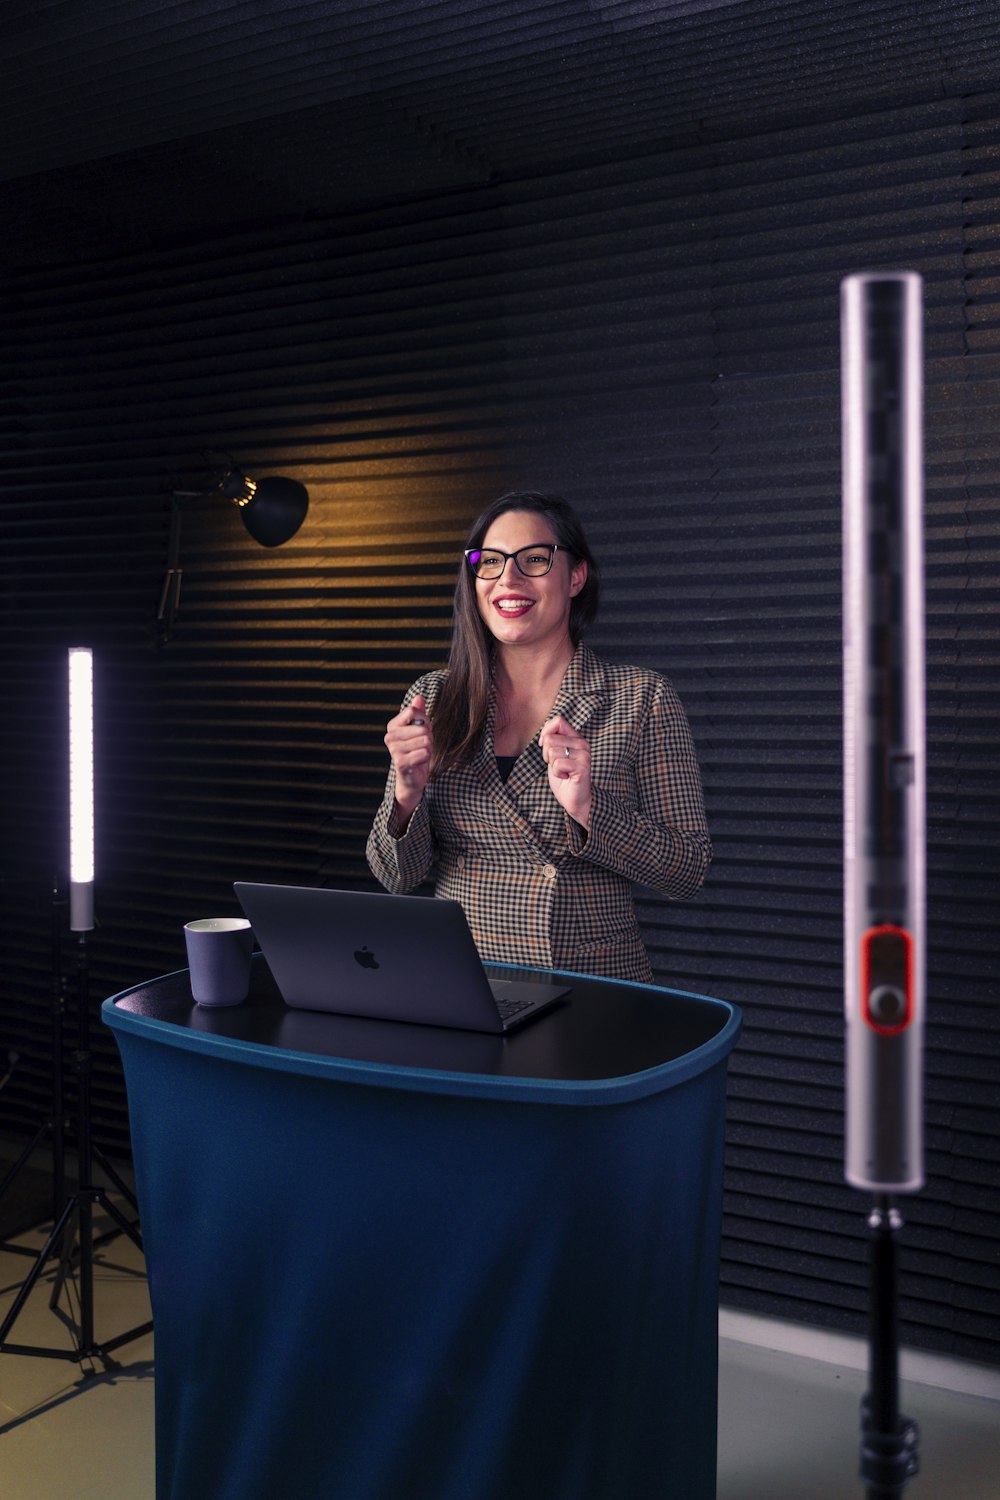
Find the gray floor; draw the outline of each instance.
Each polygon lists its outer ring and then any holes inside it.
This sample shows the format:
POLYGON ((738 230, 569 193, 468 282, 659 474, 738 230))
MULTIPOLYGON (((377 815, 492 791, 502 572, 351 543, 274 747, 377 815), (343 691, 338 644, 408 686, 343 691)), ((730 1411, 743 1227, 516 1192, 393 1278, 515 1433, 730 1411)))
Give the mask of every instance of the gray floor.
MULTIPOLYGON (((720 1341, 719 1500, 859 1500, 865 1489, 857 1477, 859 1449, 858 1413, 867 1385, 867 1352, 863 1344, 722 1313, 721 1330, 782 1343, 785 1348, 772 1349, 724 1336, 720 1341), (819 1345, 823 1359, 788 1351, 795 1343, 819 1345)), ((903 1354, 901 1403, 904 1413, 920 1425, 920 1474, 905 1487, 906 1500, 1000 1500, 1000 1373, 948 1361, 903 1354)))
MULTIPOLYGON (((723 1313, 721 1338, 719 1500, 859 1500, 864 1491, 856 1478, 858 1405, 866 1382, 863 1346, 791 1327, 723 1313)), ((111 1366, 85 1375, 77 1363, 0 1353, 0 1500, 153 1500, 153 1342, 149 1334, 119 1349, 111 1366)), ((921 1474, 905 1488, 912 1500, 997 1500, 1000 1495, 1000 1374, 971 1367, 907 1356, 903 1363, 903 1409, 921 1425, 921 1474), (907 1378, 909 1364, 918 1379, 907 1378)), ((95 1280, 95 1339, 106 1339, 142 1323, 149 1315, 141 1255, 121 1236, 99 1252, 95 1280)), ((50 1279, 42 1278, 9 1336, 12 1341, 66 1348, 73 1346, 65 1315, 75 1308, 75 1288, 69 1284, 56 1311, 49 1309, 50 1279)), ((0 1251, 0 1314, 7 1311, 32 1262, 0 1251)), ((26 1235, 19 1243, 38 1244, 39 1236, 26 1235)))

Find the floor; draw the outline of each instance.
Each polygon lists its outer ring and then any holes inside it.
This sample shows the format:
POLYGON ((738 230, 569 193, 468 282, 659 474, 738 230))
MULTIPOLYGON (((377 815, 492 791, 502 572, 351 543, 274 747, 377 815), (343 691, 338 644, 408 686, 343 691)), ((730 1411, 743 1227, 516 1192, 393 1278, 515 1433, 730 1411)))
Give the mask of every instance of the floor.
MULTIPOLYGON (((863 1345, 725 1312, 722 1316, 718 1500, 859 1500, 857 1414, 866 1381, 863 1345), (762 1347, 766 1339, 783 1347, 762 1347)), ((153 1500, 153 1339, 147 1334, 118 1348, 111 1359, 82 1368, 78 1362, 0 1352, 0 1500, 153 1500)), ((903 1407, 921 1425, 921 1474, 905 1487, 912 1500, 997 1500, 1000 1495, 1000 1373, 918 1356, 903 1358, 903 1407)), ((94 1339, 99 1343, 142 1324, 149 1314, 141 1254, 120 1234, 97 1251, 94 1279, 94 1339)), ((66 1349, 74 1347, 69 1318, 76 1314, 78 1286, 68 1280, 55 1309, 49 1307, 54 1267, 41 1277, 8 1336, 8 1341, 66 1349)), ((0 1316, 5 1316, 33 1263, 30 1257, 0 1250, 0 1316)), ((42 1235, 33 1231, 14 1241, 31 1251, 42 1243, 42 1235)))

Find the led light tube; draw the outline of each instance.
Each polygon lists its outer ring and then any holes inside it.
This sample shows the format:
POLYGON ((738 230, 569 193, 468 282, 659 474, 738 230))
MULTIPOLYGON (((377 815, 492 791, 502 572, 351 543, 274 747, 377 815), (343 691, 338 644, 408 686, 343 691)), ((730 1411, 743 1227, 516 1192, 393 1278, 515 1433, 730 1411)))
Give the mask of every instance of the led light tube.
POLYGON ((844 726, 844 878, 846 1081, 845 1177, 852 1186, 886 1192, 913 1192, 923 1185, 922 1086, 925 952, 925 723, 922 384, 922 281, 913 271, 851 275, 842 283, 844 726))
POLYGON ((95 862, 93 687, 93 654, 91 648, 73 647, 68 652, 69 785, 70 928, 77 933, 93 929, 95 862))

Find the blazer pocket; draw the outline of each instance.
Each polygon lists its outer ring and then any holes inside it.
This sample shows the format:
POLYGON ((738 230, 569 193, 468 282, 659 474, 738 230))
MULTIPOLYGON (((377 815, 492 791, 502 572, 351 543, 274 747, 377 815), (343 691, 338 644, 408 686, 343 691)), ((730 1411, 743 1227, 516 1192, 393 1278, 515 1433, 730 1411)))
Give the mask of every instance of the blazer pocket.
POLYGON ((619 932, 603 933, 593 938, 577 940, 576 951, 582 956, 613 955, 628 955, 644 953, 644 949, 640 935, 636 928, 629 928, 619 932))

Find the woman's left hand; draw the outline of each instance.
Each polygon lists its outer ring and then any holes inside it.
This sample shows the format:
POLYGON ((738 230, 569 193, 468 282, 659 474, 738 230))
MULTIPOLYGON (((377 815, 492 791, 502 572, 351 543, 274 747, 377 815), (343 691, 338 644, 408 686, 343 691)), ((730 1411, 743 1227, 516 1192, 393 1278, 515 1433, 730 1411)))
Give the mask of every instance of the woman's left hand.
POLYGON ((589 832, 592 797, 590 745, 573 728, 562 715, 557 715, 545 723, 539 735, 539 744, 548 768, 548 781, 553 794, 568 814, 589 832))

